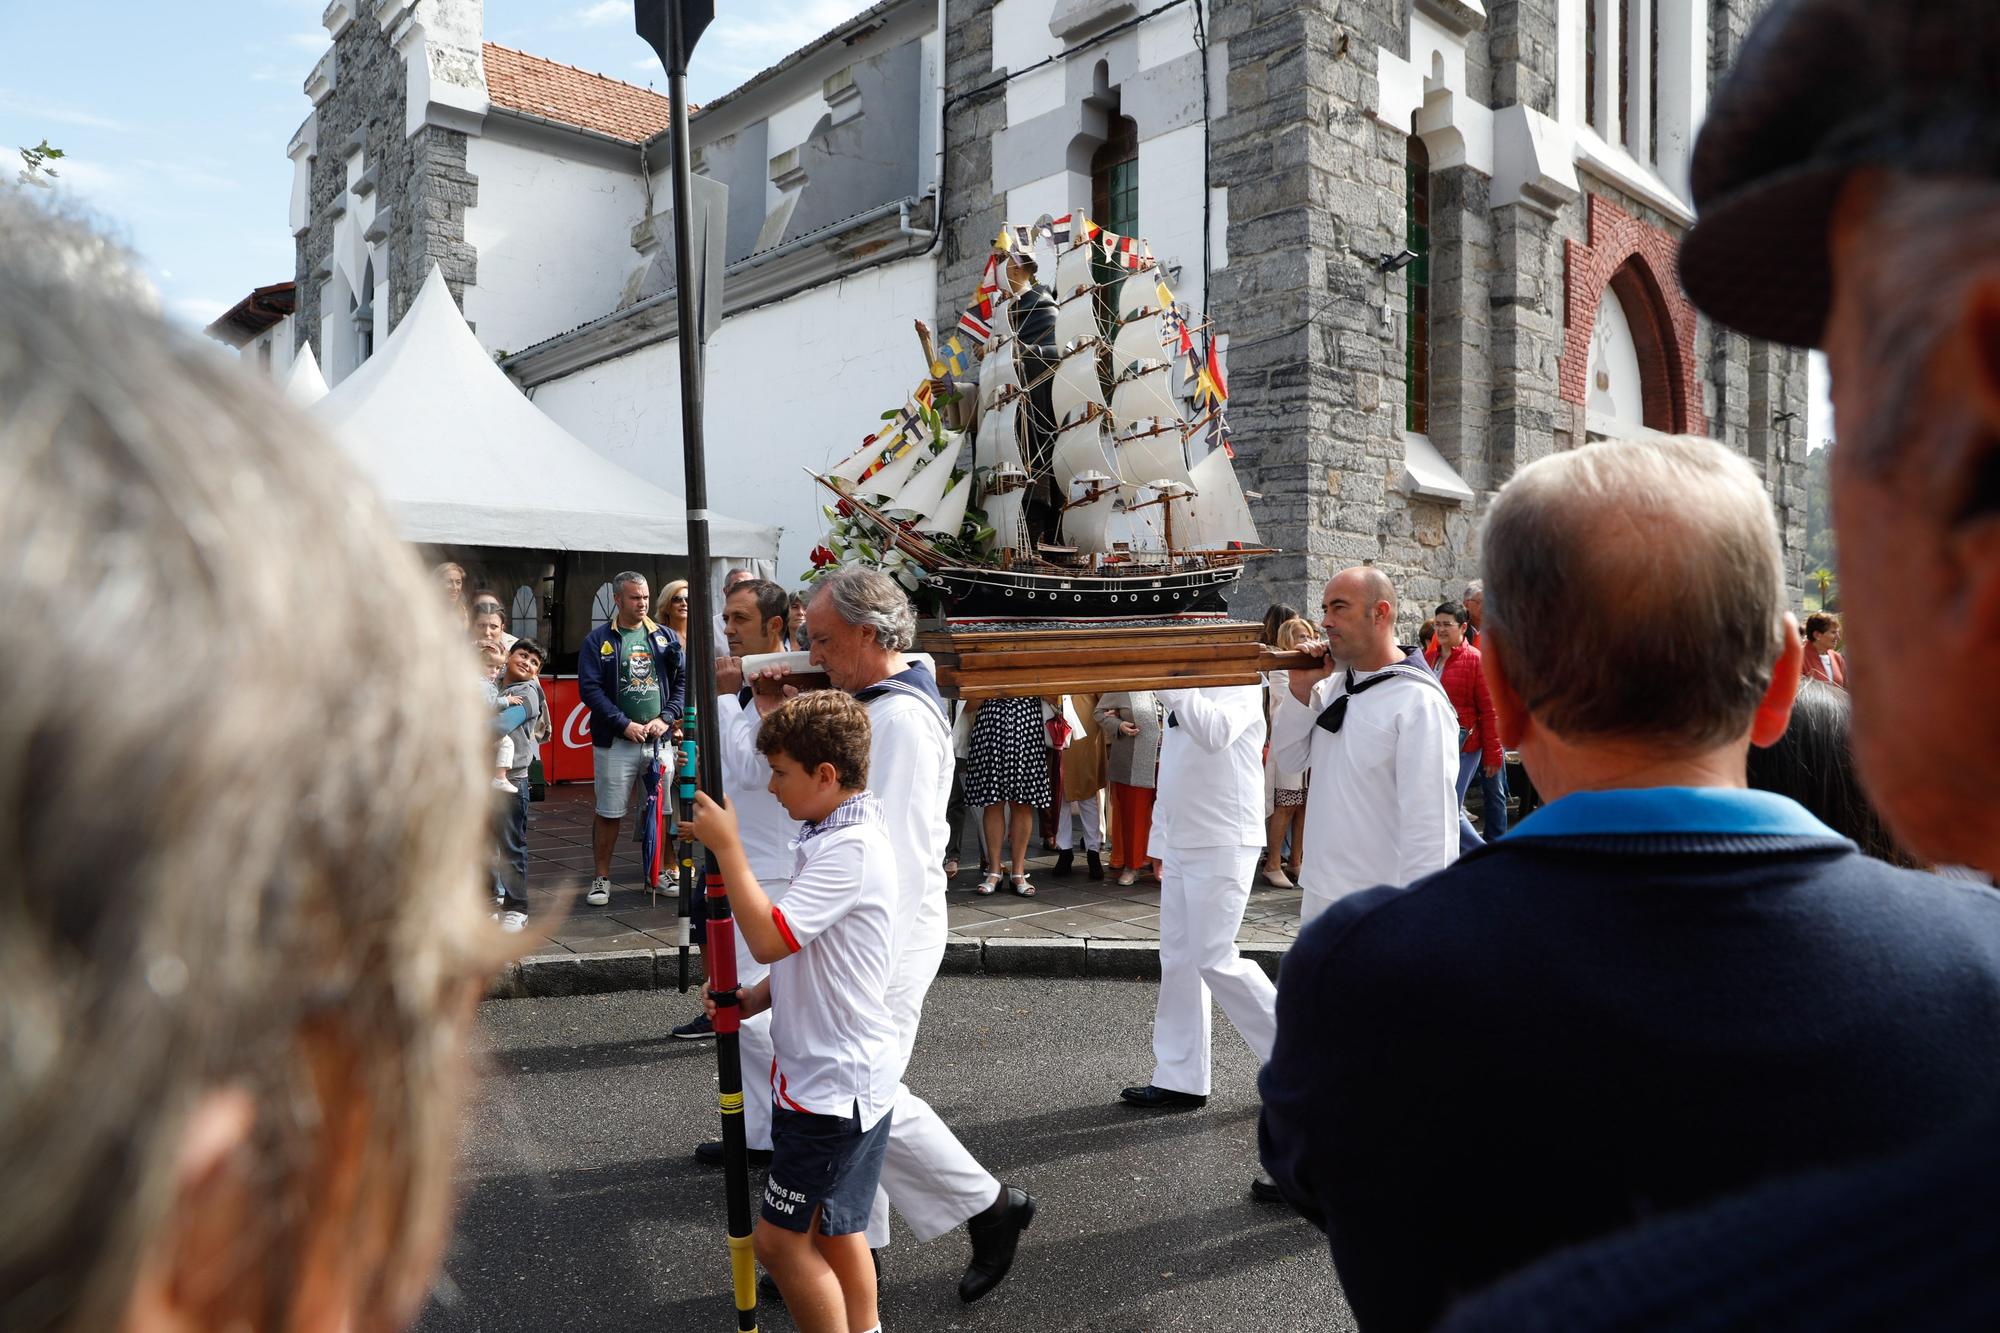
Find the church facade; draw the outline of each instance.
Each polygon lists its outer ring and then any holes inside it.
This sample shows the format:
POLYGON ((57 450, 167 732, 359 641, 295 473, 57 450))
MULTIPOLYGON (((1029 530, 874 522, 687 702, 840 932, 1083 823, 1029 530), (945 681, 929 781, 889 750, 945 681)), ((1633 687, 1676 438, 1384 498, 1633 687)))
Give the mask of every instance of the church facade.
MULTIPOLYGON (((1145 236, 1178 295, 1211 316, 1224 341, 1233 449, 1270 557, 1254 563, 1234 609, 1251 616, 1273 600, 1311 609, 1321 582, 1343 565, 1372 560, 1396 578, 1411 624, 1475 573, 1481 509, 1516 467, 1551 451, 1636 432, 1712 434, 1761 468, 1781 521, 1794 596, 1803 573, 1805 355, 1715 329, 1680 297, 1673 257, 1691 217, 1686 164, 1709 95, 1764 0, 885 0, 697 112, 690 128, 697 171, 726 185, 723 319, 707 350, 710 496, 720 509, 786 526, 778 577, 795 582, 820 531, 820 497, 804 474, 849 452, 925 373, 911 320, 951 327, 1004 223, 1081 211, 1119 234, 1145 236)), ((294 139, 295 329, 336 383, 384 340, 434 262, 482 340, 539 407, 598 451, 672 490, 680 483, 665 103, 654 93, 484 42, 478 0, 335 0, 326 13, 331 45, 306 86, 315 108, 294 139)))

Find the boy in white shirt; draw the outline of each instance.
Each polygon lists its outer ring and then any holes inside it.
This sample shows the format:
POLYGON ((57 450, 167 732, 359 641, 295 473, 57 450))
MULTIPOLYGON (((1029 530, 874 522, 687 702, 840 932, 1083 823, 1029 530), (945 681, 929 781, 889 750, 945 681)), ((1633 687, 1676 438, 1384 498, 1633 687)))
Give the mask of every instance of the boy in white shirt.
POLYGON ((781 908, 774 906, 749 869, 732 807, 698 792, 692 833, 718 861, 740 934, 753 958, 773 965, 769 979, 738 991, 742 1016, 772 1011, 773 1155, 754 1239, 757 1258, 774 1277, 800 1333, 878 1333, 875 1271, 864 1233, 880 1172, 900 1070, 900 1047, 886 1001, 893 961, 897 870, 878 801, 867 790, 871 734, 867 709, 841 691, 819 691, 792 698, 764 718, 756 744, 771 766, 770 790, 791 816, 803 821, 795 868, 781 908))

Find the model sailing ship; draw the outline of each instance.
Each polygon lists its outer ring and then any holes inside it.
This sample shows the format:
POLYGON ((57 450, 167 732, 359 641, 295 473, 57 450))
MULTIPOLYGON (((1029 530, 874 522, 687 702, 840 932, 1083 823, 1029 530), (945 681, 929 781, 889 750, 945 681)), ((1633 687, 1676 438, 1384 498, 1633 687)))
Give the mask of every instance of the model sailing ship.
POLYGON ((1204 329, 1174 299, 1143 241, 1114 235, 1086 219, 1044 219, 1032 226, 1004 228, 971 307, 939 350, 932 377, 884 429, 818 480, 840 496, 838 512, 868 526, 943 595, 949 623, 1224 618, 1226 600, 1248 557, 1264 553, 1233 466, 1222 409, 1226 393, 1216 341, 1196 338, 1204 329), (975 422, 970 472, 957 471, 963 435, 943 428, 932 400, 934 384, 956 385, 960 416, 975 422), (1192 391, 1187 412, 1175 389, 1177 376, 1192 391))

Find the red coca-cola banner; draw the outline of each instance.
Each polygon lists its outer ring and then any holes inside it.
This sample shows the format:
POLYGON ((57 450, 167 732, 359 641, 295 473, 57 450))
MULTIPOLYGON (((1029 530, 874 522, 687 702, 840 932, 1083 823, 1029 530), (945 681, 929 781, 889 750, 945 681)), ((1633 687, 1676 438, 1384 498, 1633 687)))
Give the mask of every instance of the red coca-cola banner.
POLYGON ((541 681, 550 710, 552 729, 552 738, 541 747, 540 756, 546 781, 554 782, 586 782, 592 780, 594 773, 593 751, 589 728, 589 709, 580 701, 577 678, 572 677, 543 676, 541 681))

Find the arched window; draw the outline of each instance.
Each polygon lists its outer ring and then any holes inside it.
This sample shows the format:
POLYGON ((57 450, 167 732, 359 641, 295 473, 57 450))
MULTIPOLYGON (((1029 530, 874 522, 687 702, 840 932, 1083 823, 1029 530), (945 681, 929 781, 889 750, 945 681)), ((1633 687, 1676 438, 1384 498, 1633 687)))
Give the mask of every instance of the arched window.
POLYGON ((1404 269, 1408 309, 1406 347, 1406 430, 1416 434, 1428 434, 1429 381, 1430 371, 1428 276, 1430 201, 1428 152, 1421 139, 1413 135, 1406 142, 1406 246, 1417 255, 1404 269))
POLYGON ((592 600, 591 623, 594 626, 611 619, 616 614, 616 605, 613 586, 609 581, 598 586, 592 600))
POLYGON ((356 340, 356 363, 357 367, 370 357, 374 349, 374 310, 373 299, 376 280, 372 258, 366 264, 362 274, 360 291, 354 295, 350 316, 356 340))
POLYGON ((1093 156, 1091 165, 1092 193, 1091 218, 1100 225, 1120 235, 1139 235, 1138 160, 1137 122, 1128 117, 1114 116, 1111 120, 1108 137, 1093 156))
POLYGON ((518 638, 537 638, 539 633, 540 607, 539 599, 531 586, 523 585, 518 587, 512 599, 510 611, 510 632, 518 638))

